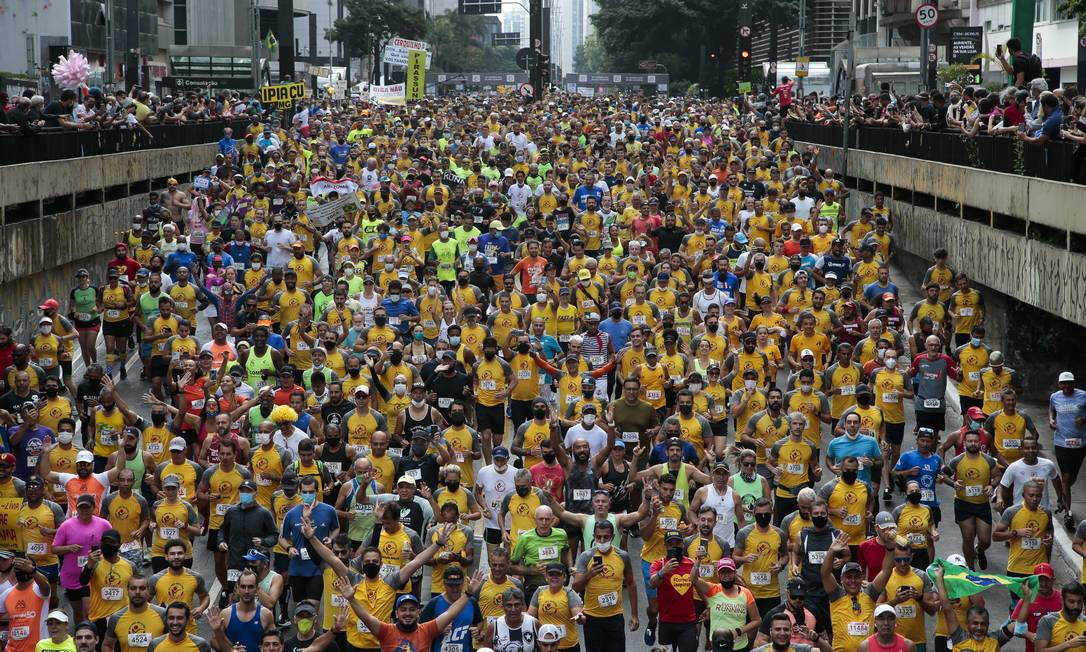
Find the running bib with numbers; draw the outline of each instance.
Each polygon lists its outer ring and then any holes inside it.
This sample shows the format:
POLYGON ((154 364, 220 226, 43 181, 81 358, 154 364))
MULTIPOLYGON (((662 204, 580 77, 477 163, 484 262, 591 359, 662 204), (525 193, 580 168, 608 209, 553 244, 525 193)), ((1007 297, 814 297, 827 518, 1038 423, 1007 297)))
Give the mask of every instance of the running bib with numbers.
POLYGON ((790 463, 786 465, 786 472, 790 474, 794 475, 803 474, 805 466, 802 464, 794 463, 790 463))
POLYGON ((152 638, 150 633, 144 632, 142 633, 134 633, 128 634, 128 646, 133 647, 144 648, 149 647, 152 638))
POLYGON ((178 538, 179 534, 179 528, 173 527, 161 527, 160 530, 160 538, 165 539, 171 539, 178 538))
POLYGON ((846 515, 842 521, 843 525, 852 526, 858 526, 862 523, 861 515, 857 514, 846 515))
POLYGON ((530 370, 522 369, 517 371, 517 378, 520 380, 530 380, 532 375, 530 370))
POLYGON ((966 486, 964 494, 968 497, 977 497, 983 494, 984 487, 980 485, 975 485, 971 486, 966 486))
POLYGON ((538 557, 540 561, 546 561, 553 560, 558 558, 558 547, 553 545, 551 546, 545 546, 540 548, 538 552, 538 557))
POLYGON ((808 557, 809 563, 814 564, 821 564, 824 562, 826 555, 826 551, 808 551, 808 557))
POLYGON ((628 443, 639 443, 639 433, 635 431, 623 431, 622 434, 622 441, 628 443))
POLYGON ((364 515, 372 513, 374 506, 370 503, 363 504, 356 504, 355 509, 355 513, 364 515))
POLYGON ((30 635, 30 626, 19 626, 11 628, 11 632, 10 637, 13 640, 22 640, 27 639, 30 635))
POLYGON ((963 307, 959 309, 959 316, 966 317, 974 315, 974 309, 970 307, 963 307))
POLYGON ((221 503, 216 505, 216 514, 221 516, 226 514, 229 509, 235 505, 231 504, 221 503))
POLYGON ((421 479, 421 469, 411 469, 405 471, 404 475, 417 481, 421 479))
POLYGON ((922 533, 911 533, 906 536, 911 545, 916 546, 925 545, 927 541, 926 535, 922 533))
POLYGON ((142 542, 138 541, 131 541, 125 543, 121 545, 120 550, 121 553, 130 552, 142 549, 142 542))
POLYGON ((480 385, 481 389, 488 391, 497 391, 497 384, 495 380, 490 379, 480 380, 480 385))
POLYGON ((847 632, 849 636, 868 636, 870 629, 869 624, 865 622, 849 622, 847 626, 847 632))
POLYGON ((719 415, 725 413, 725 406, 721 404, 716 404, 713 406, 712 413, 715 415, 719 415))
POLYGON ((356 624, 356 628, 357 632, 369 635, 370 631, 363 621, 358 620, 356 624))
POLYGON ((121 317, 120 310, 114 309, 107 309, 105 312, 105 316, 109 319, 118 319, 121 317))
POLYGON ((85 322, 89 322, 93 319, 92 314, 83 312, 85 313, 75 313, 74 316, 77 321, 85 322))
POLYGON ((881 396, 883 403, 894 403, 898 402, 898 394, 895 392, 884 392, 881 396))
POLYGON ((160 455, 163 451, 163 444, 159 443, 149 443, 147 446, 147 451, 153 455, 160 455))
POLYGON ((930 502, 935 500, 934 491, 930 489, 921 489, 921 500, 930 502))
POLYGON ((591 489, 573 489, 573 501, 583 501, 591 499, 591 489))
POLYGON ((659 390, 646 390, 646 399, 652 401, 659 400, 662 396, 662 392, 659 390))
POLYGON ((228 581, 235 582, 240 578, 241 573, 241 569, 227 569, 227 577, 228 581))
POLYGON ((703 565, 699 567, 699 577, 710 577, 714 576, 714 569, 712 565, 703 565))
POLYGON ((45 368, 52 368, 55 364, 55 360, 50 357, 42 357, 38 359, 39 365, 45 368))
POLYGON ((1020 448, 1021 444, 1021 439, 1004 439, 1002 443, 1003 448, 1008 449, 1016 449, 1020 448))
POLYGON ((618 592, 608 592, 598 596, 597 600, 600 607, 612 607, 618 604, 618 592))
POLYGON ((100 591, 101 599, 108 601, 116 601, 120 600, 125 596, 122 588, 118 587, 102 587, 100 591))
POLYGON ((761 586, 769 585, 771 581, 771 573, 767 572, 752 572, 750 575, 751 584, 761 586))
POLYGON ((1082 439, 1078 438, 1065 438, 1063 447, 1068 448, 1078 448, 1082 446, 1082 439))
POLYGON ((601 355, 594 355, 589 357, 590 364, 594 367, 602 366, 605 362, 605 356, 601 355))
POLYGON ((175 309, 180 310, 184 310, 188 309, 189 305, 187 301, 175 301, 175 306, 174 304, 175 309))
POLYGON ((466 458, 464 453, 457 450, 454 454, 457 463, 462 463, 464 462, 466 458))
POLYGON ((941 407, 941 399, 935 398, 927 398, 923 400, 923 407, 929 409, 937 409, 941 407))
POLYGON ((678 520, 674 518, 660 518, 659 521, 659 527, 664 530, 673 530, 677 528, 678 524, 678 520))
POLYGON ((324 465, 332 475, 338 475, 342 470, 342 462, 325 462, 324 465))
POLYGON ((400 571, 400 566, 393 564, 386 563, 381 565, 380 575, 385 576, 391 574, 398 574, 400 571))
POLYGON ((897 617, 902 618, 915 618, 916 614, 916 610, 915 605, 896 605, 895 609, 897 614, 897 617))
POLYGON ((341 595, 332 594, 331 599, 331 605, 334 607, 342 607, 347 605, 347 600, 341 595))
POLYGON ((445 642, 441 645, 440 652, 462 652, 463 645, 460 643, 445 642))
POLYGON ((978 381, 981 376, 980 371, 968 372, 968 379, 974 382, 978 381))
POLYGON ((580 397, 576 395, 568 395, 566 398, 566 404, 569 405, 575 403, 579 400, 580 397))
POLYGON ((840 395, 845 396, 855 395, 856 389, 855 385, 844 385, 839 388, 840 390, 840 395))
POLYGON ((48 554, 48 544, 41 542, 36 543, 27 543, 27 553, 31 555, 44 555, 48 554))
POLYGON ((1021 548, 1024 550, 1039 550, 1041 547, 1041 539, 1034 537, 1030 537, 1026 538, 1021 538, 1021 548))

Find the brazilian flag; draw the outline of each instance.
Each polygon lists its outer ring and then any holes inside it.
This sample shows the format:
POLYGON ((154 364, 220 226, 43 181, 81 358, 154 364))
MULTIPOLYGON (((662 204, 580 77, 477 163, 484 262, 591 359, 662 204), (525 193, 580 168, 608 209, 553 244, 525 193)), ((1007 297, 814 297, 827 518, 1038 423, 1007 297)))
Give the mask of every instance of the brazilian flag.
POLYGON ((995 587, 1003 587, 1020 597, 1022 593, 1021 586, 1028 583, 1032 596, 1038 595, 1038 576, 1022 577, 1011 577, 990 573, 973 571, 966 567, 955 565, 942 558, 938 558, 925 570, 934 584, 936 569, 941 566, 944 570, 944 584, 948 598, 953 599, 974 595, 995 587))
POLYGON ((277 50, 278 46, 278 42, 273 32, 269 30, 268 34, 264 40, 263 44, 266 50, 273 52, 277 50))

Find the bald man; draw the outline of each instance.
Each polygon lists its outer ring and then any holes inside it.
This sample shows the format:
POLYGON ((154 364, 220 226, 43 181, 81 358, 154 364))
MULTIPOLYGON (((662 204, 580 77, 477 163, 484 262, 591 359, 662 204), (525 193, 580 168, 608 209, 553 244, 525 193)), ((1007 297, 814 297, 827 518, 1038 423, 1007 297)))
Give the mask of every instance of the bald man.
POLYGON ((570 566, 570 548, 565 530, 555 527, 556 519, 550 507, 544 505, 536 508, 534 515, 535 528, 522 533, 518 536, 510 557, 512 563, 510 573, 524 577, 525 602, 529 603, 537 588, 546 585, 545 566, 549 563, 557 561, 570 566))

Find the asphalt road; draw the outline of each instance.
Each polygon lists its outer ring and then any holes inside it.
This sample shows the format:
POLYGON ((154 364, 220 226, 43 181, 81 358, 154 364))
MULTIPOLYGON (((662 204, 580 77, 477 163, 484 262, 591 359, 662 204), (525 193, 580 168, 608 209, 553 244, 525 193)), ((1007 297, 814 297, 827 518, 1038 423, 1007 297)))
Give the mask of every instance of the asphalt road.
MULTIPOLYGON (((146 418, 150 411, 140 398, 147 387, 139 378, 139 361, 130 362, 128 381, 118 382, 117 387, 128 405, 146 418)), ((936 548, 936 556, 945 556, 962 550, 962 537, 959 529, 953 521, 953 509, 944 509, 939 531, 941 536, 936 548)), ((1075 579, 1071 569, 1079 567, 1081 560, 1070 552, 1069 543, 1054 546, 1053 559, 1058 583, 1075 579)), ((205 538, 199 538, 194 544, 195 551, 194 570, 211 582, 213 599, 220 589, 215 579, 212 556, 205 548, 205 538)), ((646 619, 643 580, 638 566, 634 572, 639 589, 641 630, 626 633, 627 648, 632 650, 644 649, 643 635, 646 619)), ((994 589, 986 592, 984 596, 992 616, 992 628, 1001 622, 1008 612, 1008 595, 1004 590, 994 589)), ((895 269, 892 277, 899 286, 903 305, 907 308, 920 297, 915 287, 918 283, 917 279, 903 279, 900 270, 895 269)), ((996 572, 1006 568, 1007 550, 1005 544, 994 544, 988 552, 989 570, 996 572)), ((1019 406, 1033 415, 1039 426, 1046 421, 1043 406, 1020 400, 1019 406)), ((906 436, 902 451, 915 448, 915 439, 911 434, 913 423, 911 408, 907 408, 906 436)), ((936 492, 944 505, 952 505, 953 489, 941 485, 936 492)), ((639 564, 641 541, 635 538, 631 541, 629 553, 635 564, 639 564)), ((948 408, 947 429, 955 429, 961 426, 961 417, 948 408)), ((1051 431, 1042 428, 1042 444, 1051 450, 1051 431)), ((485 567, 485 551, 479 550, 477 541, 476 559, 485 567)), ((202 341, 208 336, 206 323, 201 322, 201 330, 197 335, 202 341)), ((949 399, 952 404, 957 405, 956 391, 951 390, 949 399)), ((1081 500, 1086 493, 1086 489, 1079 487, 1075 494, 1081 500)), ((902 494, 894 494, 895 506, 903 501, 902 494)), ((82 364, 76 363, 76 378, 81 377, 82 364)), ((1023 644, 1017 640, 1007 645, 1011 650, 1023 644)), ((929 632, 934 632, 934 620, 929 619, 929 632)), ((206 633, 206 624, 201 622, 201 633, 206 633)), ((428 573, 424 590, 428 592, 428 573)), ((783 370, 780 382, 785 380, 783 370)), ((146 567, 145 572, 150 573, 150 568, 146 567)))

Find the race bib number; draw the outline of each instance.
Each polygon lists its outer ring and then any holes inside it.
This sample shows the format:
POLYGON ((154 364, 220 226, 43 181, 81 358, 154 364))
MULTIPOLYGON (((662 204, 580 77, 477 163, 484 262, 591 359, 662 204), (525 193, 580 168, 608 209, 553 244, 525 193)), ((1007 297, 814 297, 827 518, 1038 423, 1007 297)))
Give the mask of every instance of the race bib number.
POLYGON ((497 256, 487 256, 487 264, 492 265, 496 265, 498 264, 498 260, 497 256))
POLYGON ((933 489, 921 489, 921 501, 932 502, 935 500, 935 495, 933 489))
POLYGON ((241 569, 228 569, 227 573, 227 577, 228 581, 232 582, 236 582, 240 577, 241 573, 241 569))
POLYGON ((923 400, 923 407, 927 409, 939 409, 942 403, 941 399, 937 398, 927 398, 923 400))
POLYGON ((147 451, 153 455, 160 455, 163 451, 163 443, 149 443, 147 446, 147 451))
POLYGON ((371 632, 362 620, 358 620, 356 624, 356 628, 357 632, 364 634, 368 634, 371 632))
POLYGON ((487 391, 497 391, 497 384, 495 380, 491 379, 480 380, 480 389, 487 391))
POLYGON ((540 561, 548 561, 558 559, 558 550, 557 546, 552 545, 550 546, 545 546, 540 548, 538 552, 538 557, 540 561))
POLYGON ((224 503, 216 504, 216 515, 224 516, 230 508, 234 506, 233 504, 224 503))
POLYGON ((1021 538, 1021 548, 1024 550, 1039 550, 1041 547, 1041 539, 1036 537, 1021 538))
POLYGON ((328 470, 331 474, 335 475, 339 474, 342 470, 342 462, 325 462, 324 465, 328 470))
POLYGON ((699 577, 712 577, 714 574, 714 567, 710 564, 708 565, 703 565, 699 567, 699 577))
POLYGON ((136 633, 128 634, 128 646, 131 647, 145 648, 149 647, 152 638, 150 633, 144 632, 142 633, 136 633))
POLYGON ((100 594, 101 599, 108 601, 117 601, 123 599, 123 589, 119 587, 101 587, 100 594))
POLYGON ((602 366, 605 362, 605 356, 601 355, 593 355, 589 357, 590 364, 594 367, 598 367, 602 366))
POLYGON ((618 593, 613 591, 599 595, 597 599, 599 606, 604 608, 613 607, 618 605, 618 593))
POLYGON ((1008 449, 1019 449, 1021 446, 1021 439, 1004 439, 1002 443, 1003 448, 1008 449))
POLYGON ((797 475, 804 473, 805 465, 798 463, 790 463, 786 465, 786 471, 788 474, 797 475))
POLYGON ((456 451, 454 454, 456 462, 458 463, 462 463, 466 460, 464 452, 456 451))
POLYGON ((968 380, 975 382, 979 380, 981 376, 980 371, 974 371, 968 373, 968 380))
POLYGON ((142 549, 142 542, 136 541, 131 541, 122 544, 120 548, 120 552, 123 553, 135 551, 142 549))
POLYGON ((403 453, 403 449, 395 447, 389 447, 386 452, 389 457, 402 457, 403 453))
POLYGON ((363 515, 369 514, 373 513, 373 508, 374 506, 370 503, 363 504, 356 504, 354 511, 358 514, 363 515))
POLYGON ((530 370, 520 369, 517 373, 518 380, 530 380, 532 375, 530 370))
POLYGON ((353 449, 355 450, 356 456, 367 456, 369 453, 369 447, 363 444, 353 445, 353 449))
POLYGON ((77 321, 86 322, 90 322, 93 318, 90 313, 82 312, 77 312, 74 316, 77 321))
POLYGON ((179 528, 175 527, 162 527, 159 531, 160 538, 165 540, 174 539, 179 537, 179 528))
POLYGON ((849 622, 847 626, 847 632, 849 636, 868 636, 870 628, 868 623, 864 622, 849 622))
POLYGON ((673 530, 677 528, 678 524, 678 520, 674 518, 659 518, 659 528, 666 530, 673 530))
POLYGON ((175 301, 175 308, 180 311, 180 310, 184 310, 188 309, 189 305, 187 301, 175 301))
POLYGON ((1065 438, 1063 447, 1070 448, 1077 448, 1082 447, 1082 438, 1065 438))
POLYGON ((440 652, 462 652, 462 647, 463 647, 461 643, 443 642, 440 649, 440 652))
POLYGON ((961 307, 959 310, 959 316, 965 317, 974 316, 974 309, 971 307, 961 307))
POLYGON ((40 357, 38 360, 40 366, 44 368, 52 368, 56 364, 54 359, 50 357, 40 357))
POLYGON ((911 545, 916 546, 921 546, 926 545, 927 541, 926 535, 922 533, 911 533, 906 536, 911 545))
POLYGON ((821 564, 825 561, 826 551, 808 551, 808 557, 809 563, 814 564, 821 564))
POLYGON ((380 574, 382 576, 393 574, 398 574, 400 571, 400 566, 393 564, 388 563, 384 563, 381 567, 380 574))
POLYGON ((898 403, 898 394, 895 392, 883 392, 881 395, 881 399, 883 403, 898 403))
POLYGON ((628 443, 639 443, 639 433, 635 431, 623 431, 622 434, 622 441, 628 443))
POLYGON ((985 487, 978 485, 971 485, 965 487, 965 496, 970 497, 978 497, 982 495, 985 487))
POLYGON ((916 609, 915 605, 896 605, 895 610, 896 608, 897 617, 902 618, 916 618, 916 609))
POLYGON ((405 471, 405 475, 417 481, 421 480, 421 469, 412 469, 405 471))
POLYGON ((646 390, 646 399, 650 401, 656 401, 662 399, 662 392, 659 390, 646 390))
POLYGON ((676 488, 673 497, 675 501, 680 501, 684 500, 685 494, 683 490, 679 488, 676 488))
POLYGON ((438 397, 438 407, 442 409, 446 409, 450 407, 453 402, 453 398, 443 397, 438 397))
POLYGON ((752 572, 750 575, 750 580, 752 585, 761 586, 769 585, 771 581, 771 573, 767 572, 752 572))
POLYGON ((30 626, 18 626, 16 627, 12 627, 10 636, 11 640, 23 640, 29 637, 30 633, 30 626))
POLYGON ((310 561, 310 557, 308 547, 303 547, 299 549, 299 558, 305 561, 310 561))
POLYGON ((645 315, 637 314, 633 315, 631 320, 634 325, 638 326, 642 326, 646 324, 647 320, 645 315))
POLYGON ((586 501, 591 499, 591 489, 573 489, 573 501, 586 501))
POLYGON ((725 410, 725 405, 717 403, 713 406, 712 413, 715 415, 719 415, 724 414, 725 410))
POLYGON ((48 554, 48 545, 43 542, 39 542, 35 543, 27 543, 27 553, 30 555, 44 555, 48 554))
POLYGON ((388 316, 388 325, 394 327, 399 326, 401 322, 401 318, 397 316, 388 316))
POLYGON ((561 334, 563 335, 559 335, 559 342, 563 343, 567 343, 571 340, 571 335, 567 334, 561 334))
POLYGON ((341 595, 332 594, 331 599, 331 605, 334 607, 341 607, 346 606, 347 602, 346 598, 341 595))
POLYGON ((855 395, 856 389, 855 385, 844 385, 839 388, 840 390, 840 395, 845 396, 855 395))
POLYGON ((861 515, 857 514, 849 514, 842 520, 842 524, 848 526, 858 526, 862 524, 861 515))
POLYGON ((993 402, 997 402, 1001 400, 1001 392, 990 392, 988 395, 988 400, 993 402))
POLYGON ((579 400, 579 396, 574 394, 571 394, 566 396, 566 404, 569 405, 575 403, 579 400))
POLYGON ((120 310, 114 309, 106 309, 105 314, 106 318, 111 319, 118 319, 122 316, 120 310))

